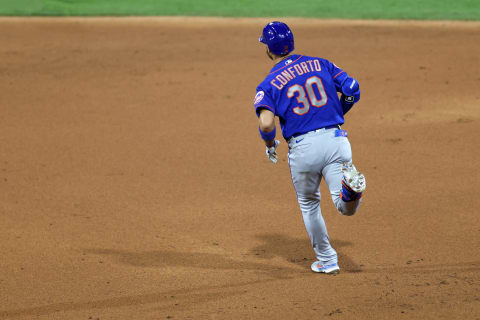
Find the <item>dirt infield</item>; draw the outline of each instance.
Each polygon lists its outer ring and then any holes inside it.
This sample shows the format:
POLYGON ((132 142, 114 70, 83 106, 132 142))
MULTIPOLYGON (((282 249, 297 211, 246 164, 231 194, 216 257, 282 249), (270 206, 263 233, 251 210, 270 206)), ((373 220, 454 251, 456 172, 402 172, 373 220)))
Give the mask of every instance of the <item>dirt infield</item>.
POLYGON ((480 23, 440 23, 289 20, 296 37, 296 52, 328 58, 358 78, 362 89, 362 100, 346 118, 355 164, 366 174, 368 187, 361 210, 354 217, 345 217, 336 212, 324 184, 322 208, 332 241, 339 254, 342 273, 336 277, 314 274, 308 269, 314 257, 304 228, 286 163, 286 143, 281 144, 279 165, 273 166, 265 157, 252 104, 256 86, 272 66, 257 39, 265 20, 167 18, 93 19, 0 19, 0 229, 0 319, 455 319, 480 319, 480 197, 476 194, 480 173, 480 23))

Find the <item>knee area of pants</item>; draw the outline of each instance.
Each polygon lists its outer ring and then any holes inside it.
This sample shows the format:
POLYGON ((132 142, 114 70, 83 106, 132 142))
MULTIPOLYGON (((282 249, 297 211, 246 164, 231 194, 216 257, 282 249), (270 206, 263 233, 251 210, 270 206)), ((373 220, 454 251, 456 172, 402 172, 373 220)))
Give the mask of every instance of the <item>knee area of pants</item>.
POLYGON ((299 198, 298 200, 301 205, 307 206, 314 205, 314 206, 319 204, 320 200, 321 199, 313 198, 299 198))

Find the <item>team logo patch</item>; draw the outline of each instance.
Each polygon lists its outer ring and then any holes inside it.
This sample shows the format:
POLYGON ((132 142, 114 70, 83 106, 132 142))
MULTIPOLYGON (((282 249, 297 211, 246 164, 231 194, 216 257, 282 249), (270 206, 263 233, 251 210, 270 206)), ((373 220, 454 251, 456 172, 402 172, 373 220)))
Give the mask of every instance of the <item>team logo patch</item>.
POLYGON ((264 97, 264 92, 262 91, 261 91, 257 92, 257 93, 254 100, 254 104, 257 104, 262 101, 264 97))

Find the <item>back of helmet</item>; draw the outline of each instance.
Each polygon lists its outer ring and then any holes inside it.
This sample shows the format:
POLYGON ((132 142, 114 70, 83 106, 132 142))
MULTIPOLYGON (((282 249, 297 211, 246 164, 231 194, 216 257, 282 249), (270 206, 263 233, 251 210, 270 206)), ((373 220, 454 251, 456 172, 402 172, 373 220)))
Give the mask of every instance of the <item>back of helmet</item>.
POLYGON ((289 27, 285 23, 277 21, 268 23, 264 28, 262 35, 259 40, 261 42, 267 45, 270 51, 274 54, 279 56, 283 56, 288 54, 294 50, 294 39, 293 34, 289 27))

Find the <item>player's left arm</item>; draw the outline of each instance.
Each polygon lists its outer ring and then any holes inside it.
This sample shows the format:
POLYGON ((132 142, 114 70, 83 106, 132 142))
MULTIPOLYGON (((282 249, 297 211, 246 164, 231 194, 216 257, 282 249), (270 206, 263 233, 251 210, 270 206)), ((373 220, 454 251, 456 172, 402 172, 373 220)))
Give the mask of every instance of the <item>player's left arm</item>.
POLYGON ((342 86, 340 101, 342 106, 344 116, 351 108, 352 108, 354 104, 360 100, 360 90, 358 82, 355 78, 348 77, 345 81, 342 86))
POLYGON ((343 110, 343 114, 346 114, 353 106, 356 103, 360 100, 360 90, 358 81, 354 78, 349 76, 348 74, 333 63, 328 62, 328 68, 331 74, 335 84, 337 91, 341 93, 340 101, 342 105, 343 110))

